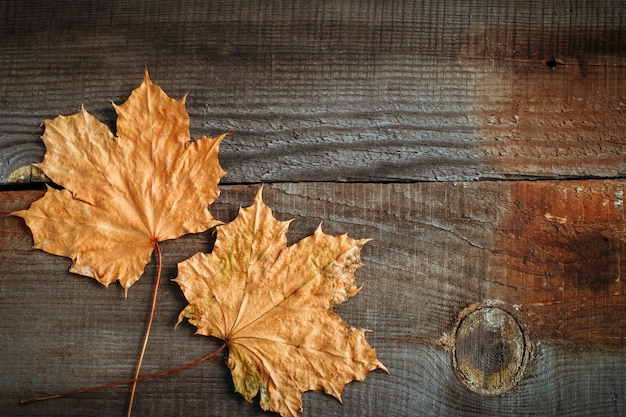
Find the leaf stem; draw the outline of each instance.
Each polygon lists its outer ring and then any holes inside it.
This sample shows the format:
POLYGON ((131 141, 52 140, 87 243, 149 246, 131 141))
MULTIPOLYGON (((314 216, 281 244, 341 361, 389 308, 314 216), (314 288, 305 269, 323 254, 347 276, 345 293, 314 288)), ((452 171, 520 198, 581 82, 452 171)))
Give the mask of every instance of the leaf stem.
POLYGON ((136 368, 133 384, 131 390, 127 414, 127 417, 131 417, 132 410, 135 393, 140 371, 142 364, 153 321, 161 275, 162 265, 162 259, 161 250, 157 240, 154 242, 157 255, 157 272, 154 287, 150 312, 140 355, 136 368))
POLYGON ((24 405, 47 400, 67 397, 75 395, 94 391, 137 382, 152 379, 169 375, 190 368, 210 359, 211 359, 221 352, 227 345, 225 342, 216 350, 210 354, 202 358, 195 361, 174 369, 140 377, 106 384, 98 386, 70 391, 58 394, 46 396, 25 400, 21 400, 20 404, 24 405))

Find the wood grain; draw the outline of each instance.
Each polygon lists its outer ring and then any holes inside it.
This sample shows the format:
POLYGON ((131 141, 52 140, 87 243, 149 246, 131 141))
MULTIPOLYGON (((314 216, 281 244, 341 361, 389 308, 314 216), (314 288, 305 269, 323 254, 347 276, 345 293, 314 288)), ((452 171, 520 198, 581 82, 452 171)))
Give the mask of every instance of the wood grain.
MULTIPOLYGON (((351 325, 372 330, 366 337, 391 373, 373 372, 364 382, 348 384, 343 394, 343 405, 320 393, 305 393, 303 416, 366 415, 453 415, 484 416, 488 415, 611 416, 624 414, 624 396, 626 301, 623 285, 624 228, 623 181, 567 181, 386 184, 292 183, 267 185, 263 195, 279 220, 293 219, 288 237, 290 244, 313 232, 321 220, 326 233, 375 238, 363 248, 363 266, 356 275, 363 288, 358 296, 335 310, 351 325), (471 304, 496 299, 513 310, 532 345, 530 361, 518 385, 500 395, 484 395, 468 390, 453 369, 449 340, 460 314, 471 304), (568 276, 570 262, 589 276, 568 276), (601 250, 590 244, 575 245, 571 242, 594 240, 601 250), (602 266, 596 273, 588 263, 602 266)), ((20 219, 3 215, 28 206, 42 191, 0 192, 0 260, 0 328, 1 408, 11 415, 79 416, 98 410, 98 416, 123 415, 129 389, 120 388, 27 406, 17 406, 19 399, 113 381, 132 375, 145 324, 155 267, 153 262, 125 300, 120 286, 103 287, 89 279, 68 273, 70 260, 29 249, 32 237, 20 219)), ((223 357, 168 378, 140 383, 135 411, 137 416, 204 415, 264 415, 257 406, 235 395, 223 357)), ((204 233, 164 243, 164 279, 143 372, 150 373, 178 366, 209 354, 220 342, 193 334, 194 328, 184 324, 174 332, 173 325, 185 302, 175 283, 176 263, 209 246, 209 235, 204 233)), ((211 208, 217 218, 227 221, 235 217, 238 207, 251 204, 258 185, 222 187, 222 195, 211 208)))
POLYGON ((525 2, 429 1, 396 1, 384 4, 366 1, 321 2, 317 1, 211 1, 109 2, 104 5, 90 1, 0 1, 0 182, 7 182, 15 168, 41 160, 44 151, 38 127, 43 119, 76 112, 82 105, 114 130, 115 117, 110 102, 121 103, 140 82, 146 66, 155 82, 174 98, 189 93, 187 102, 193 138, 230 131, 237 134, 222 145, 222 164, 231 172, 224 180, 230 184, 287 181, 388 181, 614 177, 626 174, 624 127, 626 57, 624 51, 626 5, 620 1, 525 2))
MULTIPOLYGON (((104 288, 95 281, 69 273, 70 260, 30 249, 32 239, 22 220, 4 215, 26 207, 44 191, 10 191, 17 180, 32 188, 40 178, 26 166, 43 158, 40 123, 45 119, 76 112, 83 106, 115 131, 115 114, 111 102, 121 104, 140 83, 145 69, 172 98, 186 96, 192 138, 234 132, 221 146, 220 159, 228 174, 213 213, 225 222, 235 217, 239 206, 250 204, 260 183, 267 183, 264 198, 280 220, 293 219, 288 237, 290 244, 312 233, 321 221, 325 232, 375 239, 365 246, 357 278, 364 290, 336 312, 351 325, 372 330, 366 337, 391 373, 376 372, 343 390, 343 405, 319 391, 304 394, 304 416, 617 416, 626 415, 626 298, 623 279, 626 255, 624 210, 626 75, 626 4, 619 0, 524 1, 396 0, 392 2, 358 1, 152 1, 0 0, 0 331, 0 416, 124 416, 130 388, 122 387, 21 407, 18 400, 128 378, 133 374, 146 322, 156 267, 153 261, 125 300, 120 286, 104 288), (510 377, 512 388, 497 380, 501 374, 510 377)), ((134 410, 135 416, 267 416, 236 394, 223 356, 170 377, 140 383, 134 410)), ((180 366, 214 351, 220 342, 193 334, 195 329, 187 324, 172 328, 185 301, 175 283, 176 263, 211 247, 211 235, 203 233, 164 243, 164 277, 143 372, 150 373, 180 366)))

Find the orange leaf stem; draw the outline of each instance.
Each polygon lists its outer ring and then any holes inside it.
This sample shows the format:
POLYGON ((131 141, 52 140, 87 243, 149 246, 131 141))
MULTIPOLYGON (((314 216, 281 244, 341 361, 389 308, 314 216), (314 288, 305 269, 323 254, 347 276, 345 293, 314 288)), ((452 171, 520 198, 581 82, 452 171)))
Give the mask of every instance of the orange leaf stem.
POLYGON ((40 397, 27 400, 21 400, 20 404, 24 405, 47 400, 62 398, 103 389, 105 389, 137 382, 152 379, 169 375, 190 368, 210 359, 214 357, 222 351, 227 346, 224 342, 217 350, 206 356, 195 361, 174 369, 140 377, 140 378, 124 380, 93 387, 69 391, 64 393, 40 397))
POLYGON ((137 365, 133 384, 131 390, 127 414, 127 417, 131 417, 133 403, 140 371, 142 364, 151 328, 153 321, 161 275, 162 265, 162 257, 160 247, 157 240, 154 242, 157 255, 157 272, 154 287, 150 313, 139 359, 137 365))

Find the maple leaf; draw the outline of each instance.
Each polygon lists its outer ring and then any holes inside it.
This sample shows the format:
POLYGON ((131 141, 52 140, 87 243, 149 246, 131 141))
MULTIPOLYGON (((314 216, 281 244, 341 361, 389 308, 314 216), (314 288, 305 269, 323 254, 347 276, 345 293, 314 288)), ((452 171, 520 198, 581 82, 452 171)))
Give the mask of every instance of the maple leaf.
POLYGON ((38 165, 48 177, 64 189, 49 188, 43 198, 33 203, 29 209, 12 213, 23 218, 33 233, 34 247, 56 255, 66 256, 74 260, 70 271, 94 278, 106 286, 118 280, 126 291, 141 276, 157 242, 176 238, 185 234, 204 231, 218 223, 207 209, 219 194, 217 186, 224 173, 217 159, 219 143, 226 134, 191 142, 189 132, 189 117, 185 110, 185 98, 178 100, 168 97, 161 88, 151 82, 146 70, 143 82, 122 105, 114 106, 117 114, 117 136, 83 108, 74 115, 57 117, 43 122, 45 129, 42 138, 46 147, 45 159, 38 165))
POLYGON ((363 380, 370 371, 377 368, 386 369, 364 338, 365 330, 351 327, 335 314, 331 308, 355 295, 361 289, 354 284, 354 273, 360 265, 360 249, 369 239, 355 240, 345 235, 334 237, 323 233, 320 227, 310 236, 291 246, 286 247, 286 233, 289 223, 276 220, 271 211, 262 201, 262 188, 258 193, 252 206, 241 210, 235 220, 217 228, 217 238, 212 254, 199 253, 178 264, 178 276, 176 280, 190 304, 180 314, 179 323, 185 318, 198 328, 197 333, 226 341, 229 349, 228 363, 236 390, 249 402, 260 392, 260 407, 287 416, 296 416, 302 407, 301 395, 304 391, 321 389, 339 399, 343 386, 353 380, 363 380))

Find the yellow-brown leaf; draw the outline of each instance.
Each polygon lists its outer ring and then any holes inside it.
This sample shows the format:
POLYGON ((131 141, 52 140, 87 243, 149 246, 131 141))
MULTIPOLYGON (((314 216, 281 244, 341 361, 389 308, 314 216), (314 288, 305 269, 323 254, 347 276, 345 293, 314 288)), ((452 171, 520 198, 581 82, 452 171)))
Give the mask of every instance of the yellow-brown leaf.
POLYGON ((145 79, 124 104, 115 107, 117 114, 117 136, 113 135, 107 127, 83 109, 76 114, 44 121, 45 130, 42 138, 46 146, 44 161, 39 166, 62 190, 49 188, 44 197, 33 203, 29 209, 13 213, 24 218, 33 234, 35 247, 53 254, 73 258, 72 272, 92 277, 107 285, 118 280, 126 290, 141 276, 156 242, 176 238, 184 234, 204 231, 218 223, 208 211, 208 207, 218 196, 217 184, 225 173, 220 166, 217 158, 219 143, 225 135, 191 142, 188 129, 189 117, 184 108, 184 99, 172 100, 156 85, 151 82, 146 71, 145 79))
POLYGON ((179 264, 177 281, 190 304, 180 313, 179 322, 185 318, 198 328, 198 334, 215 337, 227 342, 229 349, 228 361, 236 391, 250 402, 259 392, 261 408, 287 416, 296 416, 302 407, 301 394, 308 390, 323 390, 339 399, 344 385, 354 380, 363 380, 372 369, 385 368, 365 339, 363 329, 355 329, 344 322, 331 310, 334 306, 350 298, 361 289, 354 284, 354 273, 360 265, 360 249, 368 240, 355 240, 345 235, 335 237, 324 234, 320 227, 310 236, 287 248, 285 235, 289 223, 276 220, 268 207, 263 204, 260 190, 253 205, 241 210, 234 221, 217 228, 217 240, 212 254, 198 254, 179 264))

